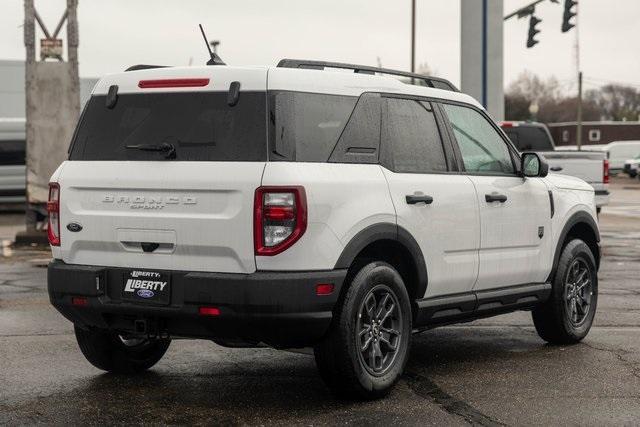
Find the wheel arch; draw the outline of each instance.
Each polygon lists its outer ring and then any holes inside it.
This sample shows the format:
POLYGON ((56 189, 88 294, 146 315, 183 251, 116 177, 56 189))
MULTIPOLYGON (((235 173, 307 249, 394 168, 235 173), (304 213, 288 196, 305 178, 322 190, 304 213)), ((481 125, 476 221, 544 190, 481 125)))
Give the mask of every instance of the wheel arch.
POLYGON ((415 300, 423 297, 426 291, 428 282, 428 275, 425 260, 419 245, 410 233, 402 227, 392 223, 382 223, 369 226, 362 230, 353 237, 345 247, 336 263, 335 268, 348 269, 359 264, 358 260, 375 259, 388 262, 398 270, 403 279, 413 305, 415 300))
POLYGON ((578 238, 582 240, 588 245, 592 252, 596 261, 596 268, 599 269, 601 256, 600 245, 600 235, 598 226, 593 217, 586 212, 581 211, 573 214, 566 222, 559 237, 554 254, 552 269, 546 281, 550 283, 553 279, 557 270, 560 257, 563 250, 567 243, 574 238, 578 238))

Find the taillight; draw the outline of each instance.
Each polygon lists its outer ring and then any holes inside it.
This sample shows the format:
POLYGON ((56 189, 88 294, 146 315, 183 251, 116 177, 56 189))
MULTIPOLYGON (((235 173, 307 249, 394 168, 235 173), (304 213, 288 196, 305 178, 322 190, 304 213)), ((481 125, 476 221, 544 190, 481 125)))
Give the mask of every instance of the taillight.
POLYGON ((304 234, 307 224, 306 192, 302 186, 292 186, 290 187, 260 187, 256 189, 254 203, 254 240, 255 254, 267 256, 279 254, 291 246, 304 234))
POLYGON ((155 88, 172 88, 195 87, 203 87, 209 85, 210 79, 208 78, 185 78, 181 79, 168 79, 146 80, 139 80, 138 87, 142 89, 155 88))
POLYGON ((60 198, 60 188, 58 183, 53 182, 49 184, 49 193, 47 205, 48 219, 48 239, 51 246, 60 246, 60 218, 59 214, 60 198))
POLYGON ((609 161, 610 160, 607 159, 603 160, 603 183, 608 184, 610 180, 609 171, 609 161))

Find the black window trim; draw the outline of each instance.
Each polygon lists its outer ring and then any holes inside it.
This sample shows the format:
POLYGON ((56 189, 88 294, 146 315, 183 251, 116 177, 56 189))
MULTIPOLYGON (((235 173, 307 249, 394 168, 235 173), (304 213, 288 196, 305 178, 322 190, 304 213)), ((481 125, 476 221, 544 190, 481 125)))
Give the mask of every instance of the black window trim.
POLYGON ((484 110, 474 105, 453 100, 443 99, 439 99, 440 106, 446 124, 446 128, 453 143, 458 160, 459 173, 471 176, 485 176, 508 177, 523 177, 520 168, 520 156, 518 151, 504 132, 491 118, 484 110), (479 172, 470 172, 466 170, 458 142, 456 138, 450 121, 444 109, 444 104, 449 104, 469 108, 477 112, 487 120, 496 131, 506 145, 511 159, 512 165, 514 169, 514 173, 501 173, 489 172, 485 173, 479 172))

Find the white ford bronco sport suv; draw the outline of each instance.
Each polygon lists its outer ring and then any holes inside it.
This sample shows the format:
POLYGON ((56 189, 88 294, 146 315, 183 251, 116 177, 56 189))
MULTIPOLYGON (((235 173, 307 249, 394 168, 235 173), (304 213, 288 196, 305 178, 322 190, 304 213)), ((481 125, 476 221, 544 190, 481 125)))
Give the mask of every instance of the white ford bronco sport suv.
POLYGON ((479 104, 444 80, 383 69, 313 61, 284 60, 276 67, 138 67, 100 79, 81 117, 66 160, 51 177, 49 203, 49 236, 54 259, 48 267, 48 290, 52 304, 73 323, 81 351, 92 364, 106 371, 132 373, 150 368, 161 359, 173 337, 209 339, 223 346, 268 346, 284 349, 312 347, 321 376, 337 395, 374 399, 388 392, 404 370, 413 332, 518 310, 531 310, 537 332, 547 342, 567 344, 580 341, 589 332, 596 309, 600 249, 593 188, 578 178, 547 174, 547 162, 536 153, 519 154, 479 104))

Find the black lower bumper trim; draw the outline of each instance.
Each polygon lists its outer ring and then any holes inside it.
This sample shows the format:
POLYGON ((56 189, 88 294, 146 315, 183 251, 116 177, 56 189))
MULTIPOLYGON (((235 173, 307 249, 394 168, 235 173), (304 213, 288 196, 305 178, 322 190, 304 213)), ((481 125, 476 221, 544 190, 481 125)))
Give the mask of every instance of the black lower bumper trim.
POLYGON ((337 301, 347 270, 299 272, 257 272, 249 274, 208 273, 196 272, 167 271, 171 276, 171 303, 162 306, 124 301, 120 297, 125 275, 131 269, 66 264, 59 260, 53 260, 48 267, 48 289, 51 302, 66 318, 83 327, 108 329, 125 332, 135 332, 136 320, 146 320, 156 328, 157 332, 171 335, 227 341, 263 342, 276 347, 302 347, 312 345, 322 338, 330 324, 333 307, 337 301), (331 283, 335 286, 332 294, 320 296, 316 295, 316 284, 331 283), (204 305, 219 308, 220 314, 214 317, 201 316, 198 309, 204 305), (72 297, 86 297, 86 305, 78 306, 72 304, 72 297))

